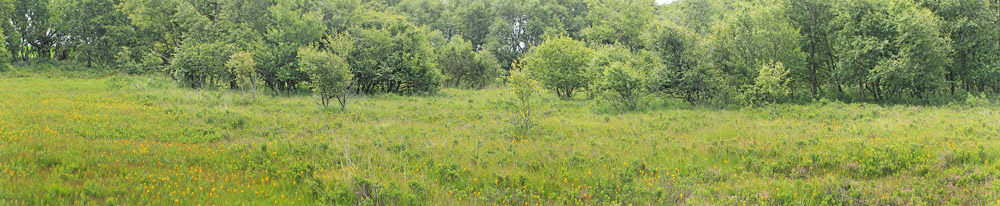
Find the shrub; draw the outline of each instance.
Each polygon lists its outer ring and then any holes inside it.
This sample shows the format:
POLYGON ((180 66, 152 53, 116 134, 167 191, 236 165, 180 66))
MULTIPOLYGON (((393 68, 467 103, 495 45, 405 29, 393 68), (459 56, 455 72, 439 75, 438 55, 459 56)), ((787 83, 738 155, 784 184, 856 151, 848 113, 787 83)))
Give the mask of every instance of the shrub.
POLYGON ((592 51, 582 42, 574 40, 568 37, 560 36, 548 38, 541 44, 532 49, 532 51, 524 57, 524 67, 529 70, 535 72, 539 80, 548 88, 556 92, 557 96, 564 99, 568 99, 572 98, 575 91, 588 85, 591 81, 586 74, 586 68, 591 59, 592 51))
MULTIPOLYGON (((0 46, 0 71, 2 71, 8 67, 13 59, 12 55, 11 54, 7 49, 8 48, 4 46, 0 46)), ((4 31, 0 31, 0 42, 6 42, 7 37, 6 36, 3 32, 4 31)))
POLYGON ((473 51, 474 46, 468 41, 463 40, 461 36, 455 36, 443 46, 437 50, 437 54, 438 66, 447 77, 446 81, 449 86, 457 87, 476 88, 482 88, 489 84, 491 80, 495 79, 499 70, 499 65, 493 54, 485 50, 482 50, 477 52, 473 51))
POLYGON ((250 92, 252 98, 254 98, 257 84, 260 78, 256 73, 256 64, 251 53, 247 52, 236 52, 231 56, 229 61, 226 62, 226 66, 231 74, 233 73, 235 85, 239 87, 241 91, 241 98, 246 91, 250 92))
POLYGON ((979 95, 975 95, 971 93, 969 93, 966 98, 965 103, 970 106, 978 107, 987 106, 991 104, 991 100, 984 94, 982 93, 979 95))
POLYGON ((353 38, 353 48, 350 54, 345 56, 354 76, 355 89, 364 93, 400 93, 407 94, 436 92, 442 82, 441 72, 436 68, 433 51, 423 31, 408 21, 402 16, 390 11, 380 11, 368 8, 355 10, 356 27, 348 28, 348 32, 353 38))
POLYGON ((605 100, 616 103, 616 107, 623 110, 632 110, 636 109, 639 103, 639 99, 645 94, 645 87, 646 75, 641 71, 634 68, 630 63, 614 62, 609 65, 602 68, 603 71, 600 79, 595 80, 596 90, 600 93, 605 100))
POLYGON ((303 47, 298 50, 300 70, 309 75, 309 81, 307 84, 320 99, 322 106, 328 106, 330 100, 335 98, 338 102, 343 110, 346 106, 347 90, 351 82, 352 77, 348 65, 344 59, 332 53, 320 50, 313 47, 303 47))
POLYGON ((469 72, 469 80, 466 85, 471 88, 483 88, 491 84, 497 77, 501 75, 501 70, 500 65, 494 54, 486 50, 481 50, 476 52, 471 66, 472 68, 469 72))
POLYGON ((923 152, 914 147, 906 149, 893 146, 871 146, 865 145, 850 156, 853 162, 846 167, 856 174, 866 178, 875 178, 893 175, 899 172, 907 170, 914 166, 922 163, 920 157, 923 152))
POLYGON ((589 64, 588 75, 592 82, 590 86, 591 92, 594 96, 600 96, 607 101, 615 103, 616 108, 622 110, 635 110, 639 105, 638 100, 645 94, 648 89, 647 87, 648 71, 654 68, 658 68, 662 65, 660 60, 653 52, 645 51, 631 51, 624 47, 612 45, 608 45, 597 48, 589 64))
POLYGON ((530 98, 540 89, 538 82, 531 78, 530 70, 524 67, 522 64, 514 63, 510 72, 510 74, 506 79, 515 98, 516 102, 516 107, 514 113, 515 118, 514 121, 516 125, 526 131, 530 130, 531 122, 530 114, 531 114, 530 98))
POLYGON ((231 54, 229 45, 216 42, 211 43, 185 42, 178 50, 171 62, 170 69, 175 78, 179 80, 187 86, 194 88, 201 88, 208 85, 212 85, 231 80, 230 75, 226 70, 225 64, 231 54))
POLYGON ((705 104, 714 99, 719 99, 722 94, 722 88, 720 88, 723 83, 720 72, 707 61, 708 50, 699 39, 696 32, 668 21, 658 21, 653 23, 643 36, 646 41, 646 48, 655 53, 662 61, 663 65, 654 69, 650 73, 648 87, 652 91, 683 99, 692 104, 705 104))
POLYGON ((778 100, 783 98, 790 93, 788 76, 789 72, 780 61, 776 63, 761 66, 758 75, 755 79, 755 83, 752 88, 748 91, 746 93, 748 99, 751 104, 758 101, 767 101, 771 103, 777 103, 778 100))
POLYGON ((116 63, 120 71, 131 74, 138 74, 154 72, 161 72, 160 67, 164 64, 163 60, 159 54, 153 51, 141 52, 134 52, 130 47, 123 47, 116 55, 116 63))

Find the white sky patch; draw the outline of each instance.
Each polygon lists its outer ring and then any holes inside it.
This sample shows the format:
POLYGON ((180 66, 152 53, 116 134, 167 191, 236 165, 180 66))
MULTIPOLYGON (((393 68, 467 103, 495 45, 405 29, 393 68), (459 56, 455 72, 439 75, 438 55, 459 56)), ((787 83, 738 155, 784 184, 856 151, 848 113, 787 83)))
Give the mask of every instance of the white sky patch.
POLYGON ((676 0, 657 0, 655 1, 659 4, 666 4, 671 3, 676 0))

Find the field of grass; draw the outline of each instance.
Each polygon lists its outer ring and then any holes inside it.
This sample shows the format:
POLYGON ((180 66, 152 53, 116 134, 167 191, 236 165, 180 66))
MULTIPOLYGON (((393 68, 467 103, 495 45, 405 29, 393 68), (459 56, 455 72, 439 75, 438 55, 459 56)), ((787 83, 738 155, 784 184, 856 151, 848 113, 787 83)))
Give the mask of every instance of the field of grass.
POLYGON ((1000 108, 993 106, 887 106, 830 102, 732 110, 694 108, 668 103, 641 111, 619 114, 592 100, 561 101, 547 93, 534 100, 537 124, 529 135, 517 135, 509 121, 511 101, 504 89, 470 90, 446 89, 433 96, 376 95, 352 99, 346 111, 316 106, 316 100, 306 95, 274 96, 258 95, 256 100, 241 99, 238 92, 181 89, 168 79, 141 76, 101 78, 13 77, 0 78, 0 205, 149 205, 272 205, 677 205, 1000 205, 1000 108))

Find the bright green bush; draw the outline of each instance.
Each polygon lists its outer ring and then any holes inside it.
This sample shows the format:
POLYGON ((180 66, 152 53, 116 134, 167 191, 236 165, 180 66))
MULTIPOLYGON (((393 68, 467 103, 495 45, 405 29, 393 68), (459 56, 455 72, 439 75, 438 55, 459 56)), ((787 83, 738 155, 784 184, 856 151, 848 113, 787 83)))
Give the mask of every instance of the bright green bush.
POLYGON ((234 84, 241 90, 241 98, 244 93, 249 92, 252 98, 254 98, 256 90, 260 80, 259 76, 256 69, 256 62, 254 61, 252 53, 246 52, 235 52, 225 64, 229 71, 234 77, 234 84))
POLYGON ((772 104, 776 103, 790 93, 789 84, 789 69, 788 71, 780 61, 775 63, 761 66, 755 79, 754 84, 745 94, 750 103, 753 104, 758 101, 764 101, 772 104))
POLYGON ((602 74, 600 79, 595 80, 596 91, 600 93, 602 98, 609 102, 612 102, 618 108, 622 110, 635 110, 640 104, 640 99, 646 95, 646 86, 647 76, 644 71, 633 67, 631 63, 613 62, 609 65, 602 67, 602 74))
POLYGON ((311 88, 315 95, 319 97, 320 101, 323 106, 328 106, 331 99, 336 99, 340 105, 342 109, 346 108, 347 94, 347 90, 352 81, 349 67, 344 59, 329 52, 319 50, 313 47, 303 47, 298 50, 299 58, 299 63, 302 71, 309 75, 309 82, 306 84, 311 88))
POLYGON ((557 37, 551 37, 541 44, 532 49, 530 53, 523 58, 524 67, 532 72, 544 86, 555 92, 560 98, 569 99, 573 97, 574 92, 587 86, 591 80, 586 71, 591 58, 592 51, 584 43, 565 36, 559 36, 557 37))
POLYGON ((515 124, 524 129, 529 131, 532 124, 531 115, 532 110, 531 105, 531 97, 540 90, 539 83, 531 77, 531 71, 519 63, 515 63, 506 80, 513 94, 516 101, 516 106, 514 112, 515 119, 514 120, 515 124))

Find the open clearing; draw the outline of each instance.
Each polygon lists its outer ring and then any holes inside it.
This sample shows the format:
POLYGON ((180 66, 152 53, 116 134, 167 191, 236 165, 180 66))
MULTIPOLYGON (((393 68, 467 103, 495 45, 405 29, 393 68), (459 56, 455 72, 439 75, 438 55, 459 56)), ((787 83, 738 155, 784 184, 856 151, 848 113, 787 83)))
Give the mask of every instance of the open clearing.
POLYGON ((555 95, 547 93, 535 100, 537 124, 528 136, 513 135, 506 91, 498 88, 478 91, 446 89, 432 96, 377 95, 353 99, 346 111, 316 106, 316 100, 305 95, 279 96, 258 95, 255 101, 240 100, 239 93, 180 89, 169 80, 147 77, 91 79, 22 77, 0 79, 0 205, 75 204, 257 204, 494 205, 589 205, 758 204, 991 205, 1000 204, 1000 160, 1000 110, 992 107, 943 106, 925 107, 830 103, 733 110, 666 107, 624 114, 605 112, 592 100, 557 101, 555 95))

